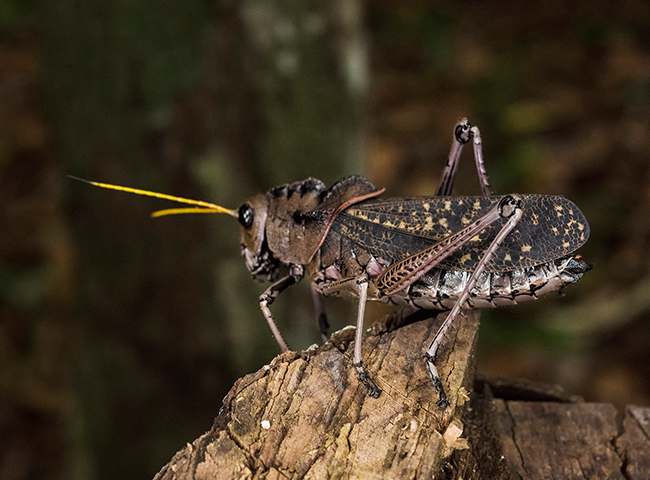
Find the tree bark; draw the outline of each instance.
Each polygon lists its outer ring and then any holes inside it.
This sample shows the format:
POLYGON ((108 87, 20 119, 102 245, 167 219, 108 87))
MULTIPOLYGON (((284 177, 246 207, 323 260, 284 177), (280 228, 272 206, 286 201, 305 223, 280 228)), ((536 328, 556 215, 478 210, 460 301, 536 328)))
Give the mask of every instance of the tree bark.
POLYGON ((465 319, 459 319, 457 335, 448 342, 437 363, 451 403, 444 412, 435 404, 438 398, 425 369, 423 352, 447 314, 415 322, 399 313, 388 317, 369 328, 364 340, 363 359, 369 372, 383 391, 378 399, 369 398, 352 365, 353 327, 335 333, 327 344, 301 352, 288 352, 277 357, 267 366, 238 380, 227 396, 211 430, 180 451, 157 475, 157 479, 260 478, 430 478, 436 476, 452 453, 467 448, 461 415, 465 408, 474 373, 474 352, 479 319, 479 311, 469 311, 465 319))

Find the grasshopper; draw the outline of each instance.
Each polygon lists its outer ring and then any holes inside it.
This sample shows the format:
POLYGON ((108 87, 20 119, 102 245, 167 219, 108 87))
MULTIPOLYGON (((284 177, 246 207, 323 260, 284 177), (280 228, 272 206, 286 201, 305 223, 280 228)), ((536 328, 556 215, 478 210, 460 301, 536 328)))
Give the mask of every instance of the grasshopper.
POLYGON ((575 252, 589 238, 589 225, 577 206, 562 196, 542 195, 518 195, 492 196, 484 164, 480 131, 464 118, 455 127, 452 146, 436 196, 421 198, 376 198, 383 192, 361 176, 346 177, 328 189, 320 180, 312 178, 276 187, 247 201, 234 211, 215 204, 126 187, 77 179, 99 187, 161 198, 195 206, 156 211, 152 216, 186 213, 225 213, 238 219, 241 226, 241 252, 252 277, 263 276, 274 283, 260 295, 259 305, 280 348, 284 353, 288 348, 274 321, 269 307, 280 293, 308 276, 316 306, 318 327, 325 342, 328 338, 328 324, 319 296, 346 296, 358 299, 353 365, 371 397, 377 398, 382 392, 364 368, 361 353, 365 305, 368 300, 387 302, 419 309, 449 310, 448 315, 424 352, 425 365, 438 396, 437 406, 445 410, 449 402, 435 364, 437 355, 455 321, 464 308, 494 307, 533 299, 577 282, 590 267, 575 252), (482 195, 451 197, 451 190, 463 146, 471 140, 482 195))

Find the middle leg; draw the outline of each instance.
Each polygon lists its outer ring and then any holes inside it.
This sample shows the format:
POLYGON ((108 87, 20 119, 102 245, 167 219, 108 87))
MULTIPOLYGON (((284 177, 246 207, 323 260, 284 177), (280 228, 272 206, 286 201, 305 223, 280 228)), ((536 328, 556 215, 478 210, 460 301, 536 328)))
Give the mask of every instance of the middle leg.
POLYGON ((354 277, 348 277, 331 283, 323 287, 323 294, 328 295, 342 290, 351 289, 356 290, 359 299, 354 348, 353 364, 358 374, 360 380, 366 387, 370 396, 377 399, 381 394, 381 390, 371 378, 366 371, 362 362, 362 346, 364 327, 365 306, 367 302, 369 281, 367 273, 362 273, 354 277))
POLYGON ((310 287, 311 291, 312 298, 315 310, 316 320, 323 343, 327 343, 329 339, 329 324, 323 303, 322 297, 315 284, 313 282, 310 287))

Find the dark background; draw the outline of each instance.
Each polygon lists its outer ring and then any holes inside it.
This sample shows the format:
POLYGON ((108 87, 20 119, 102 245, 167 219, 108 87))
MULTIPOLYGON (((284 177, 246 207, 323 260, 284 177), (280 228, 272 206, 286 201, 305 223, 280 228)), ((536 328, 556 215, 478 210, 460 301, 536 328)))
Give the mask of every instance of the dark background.
MULTIPOLYGON (((521 377, 559 384, 590 401, 650 405, 650 278, 648 248, 650 233, 650 7, 646 1, 535 2, 507 1, 438 2, 408 1, 114 0, 0 0, 0 479, 80 479, 151 478, 177 450, 209 429, 233 380, 270 362, 279 351, 256 303, 264 285, 252 282, 239 255, 237 222, 228 216, 180 216, 150 219, 150 211, 171 206, 168 202, 98 189, 67 179, 66 174, 216 202, 230 208, 272 186, 313 176, 330 185, 345 174, 362 173, 392 196, 433 194, 447 154, 455 121, 465 115, 482 129, 488 171, 495 193, 561 193, 579 205, 591 223, 592 237, 580 253, 594 268, 560 300, 554 294, 534 304, 483 313, 478 371, 492 377, 521 377)), ((319 340, 306 282, 285 293, 273 306, 274 315, 291 348, 302 349, 319 340)), ((326 303, 334 329, 353 322, 354 305, 334 300, 326 303)), ((478 184, 467 152, 455 193, 478 193, 478 184)), ((367 316, 375 319, 386 311, 376 307, 367 316)))

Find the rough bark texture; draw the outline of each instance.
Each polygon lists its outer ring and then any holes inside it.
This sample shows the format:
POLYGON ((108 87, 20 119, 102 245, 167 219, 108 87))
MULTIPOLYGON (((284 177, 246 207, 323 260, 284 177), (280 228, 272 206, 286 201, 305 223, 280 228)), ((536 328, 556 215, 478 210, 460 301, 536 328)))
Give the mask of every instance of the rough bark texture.
POLYGON ((367 396, 365 388, 359 381, 351 359, 354 329, 350 328, 337 333, 326 345, 299 353, 291 352, 278 356, 270 365, 237 381, 227 396, 211 430, 179 452, 158 475, 159 479, 259 478, 430 478, 436 475, 445 459, 457 449, 467 448, 466 440, 460 438, 464 428, 460 418, 473 377, 473 355, 479 318, 478 312, 470 312, 458 328, 453 349, 447 349, 437 363, 452 404, 442 413, 436 404, 437 398, 424 366, 423 347, 433 337, 445 314, 394 329, 409 321, 398 315, 374 325, 364 339, 363 358, 368 370, 383 391, 378 400, 367 396))
POLYGON ((624 462, 624 470, 625 478, 632 480, 638 480, 647 479, 650 475, 650 408, 645 408, 634 406, 627 406, 623 423, 623 433, 617 438, 616 447, 624 462))
POLYGON ((436 405, 436 397, 424 366, 422 351, 444 318, 444 314, 419 321, 416 317, 390 316, 370 328, 364 341, 363 358, 368 370, 383 391, 378 399, 369 398, 352 365, 353 327, 337 332, 326 345, 301 352, 288 352, 275 358, 271 364, 237 381, 228 394, 211 430, 177 453, 159 473, 156 480, 252 478, 363 479, 383 478, 508 479, 646 479, 650 470, 650 408, 628 407, 620 427, 615 408, 607 404, 586 403, 556 387, 525 382, 477 381, 469 403, 470 386, 474 384, 474 354, 479 318, 478 311, 471 311, 459 326, 457 334, 437 363, 452 405, 442 413, 436 405))
POLYGON ((613 442, 617 435, 616 411, 612 405, 604 404, 566 404, 562 403, 506 401, 495 399, 494 403, 503 453, 506 459, 510 471, 515 478, 538 479, 552 478, 573 479, 624 479, 622 472, 622 461, 615 450, 613 442))

